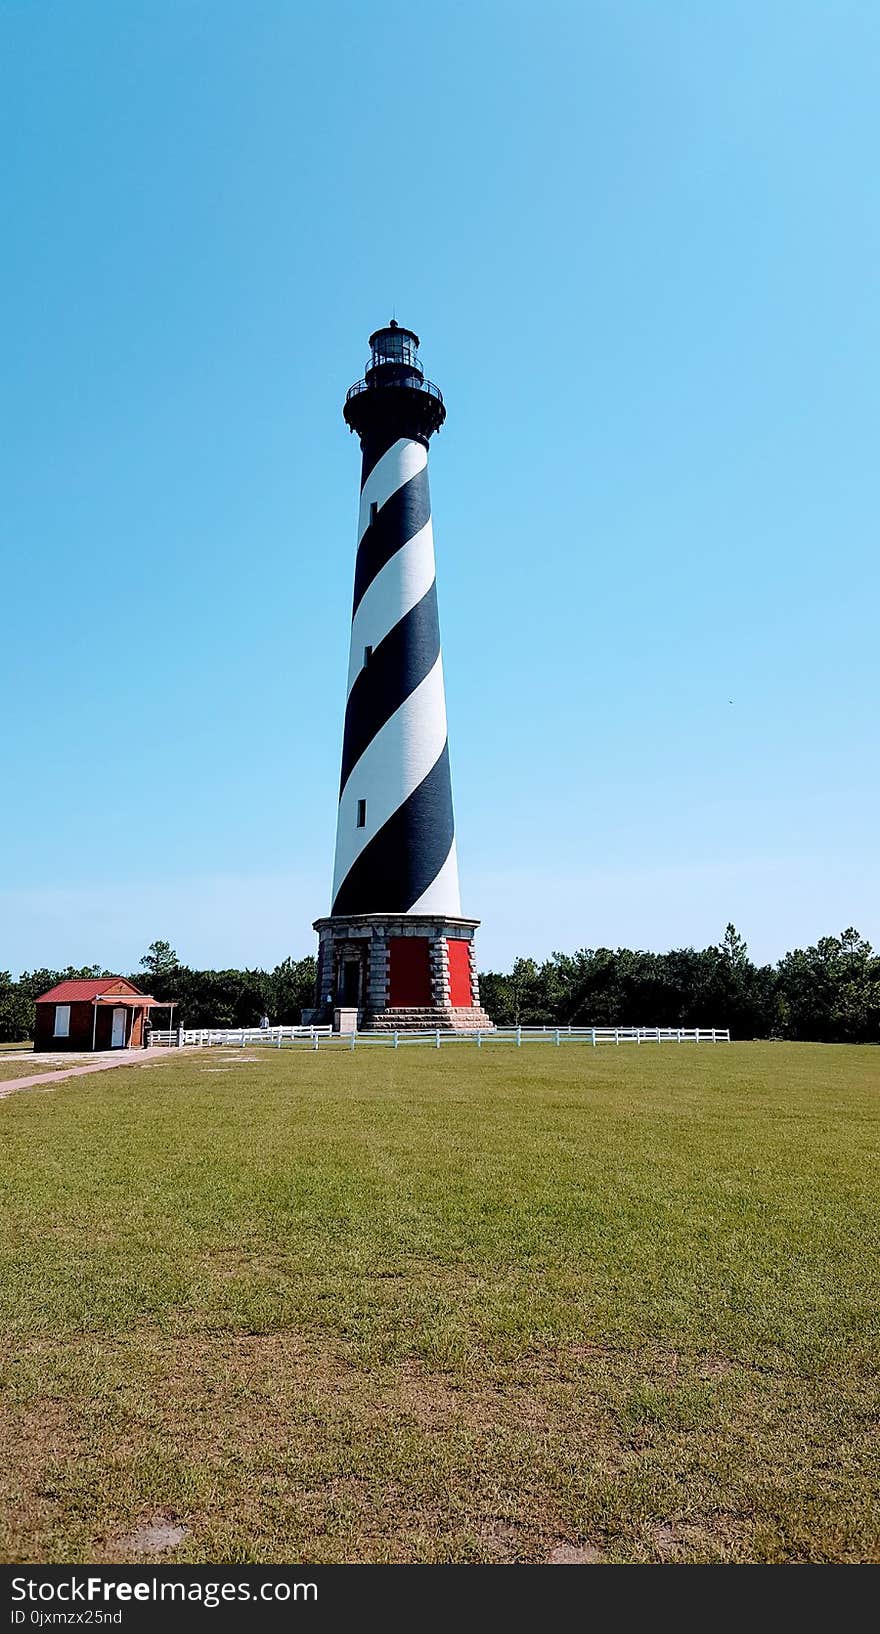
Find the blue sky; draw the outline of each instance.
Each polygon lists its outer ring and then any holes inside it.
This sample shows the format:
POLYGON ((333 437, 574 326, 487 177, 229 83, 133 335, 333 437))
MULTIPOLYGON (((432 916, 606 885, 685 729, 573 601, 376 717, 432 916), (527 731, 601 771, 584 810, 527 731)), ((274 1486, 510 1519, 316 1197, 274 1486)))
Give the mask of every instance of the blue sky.
POLYGON ((705 945, 733 919, 762 960, 851 923, 880 943, 880 865, 877 860, 878 346, 880 10, 848 0, 702 0, 446 4, 180 0, 5 3, 0 8, 3 253, 2 531, 0 535, 0 968, 98 961, 128 969, 154 937, 168 937, 191 964, 265 964, 312 949, 311 921, 329 905, 357 502, 358 453, 339 412, 346 388, 362 373, 368 333, 392 314, 420 331, 425 365, 447 398, 449 421, 432 448, 431 474, 463 909, 482 918, 480 965, 587 945, 705 945))

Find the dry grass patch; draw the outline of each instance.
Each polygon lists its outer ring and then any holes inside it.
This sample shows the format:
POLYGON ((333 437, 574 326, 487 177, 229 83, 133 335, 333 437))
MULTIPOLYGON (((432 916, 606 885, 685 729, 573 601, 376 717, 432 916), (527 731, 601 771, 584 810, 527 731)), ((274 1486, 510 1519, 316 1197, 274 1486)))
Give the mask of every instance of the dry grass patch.
POLYGON ((61 1071, 85 1063, 79 1058, 74 1058, 68 1063, 35 1061, 24 1052, 15 1060, 0 1060, 0 1084, 12 1080, 61 1071))
POLYGON ((858 1414, 847 1416, 834 1457, 819 1460, 816 1438, 823 1418, 805 1381, 735 1369, 720 1384, 707 1382, 702 1359, 614 1353, 534 1352, 518 1364, 437 1375, 413 1360, 367 1369, 356 1356, 307 1336, 293 1334, 168 1336, 144 1332, 100 1347, 85 1337, 61 1358, 55 1346, 35 1341, 3 1367, 2 1439, 7 1456, 0 1482, 4 1559, 121 1561, 162 1557, 191 1561, 433 1561, 532 1562, 796 1559, 877 1558, 862 1538, 866 1512, 853 1507, 846 1474, 868 1451, 858 1414), (832 1531, 805 1533, 803 1516, 813 1510, 832 1531))

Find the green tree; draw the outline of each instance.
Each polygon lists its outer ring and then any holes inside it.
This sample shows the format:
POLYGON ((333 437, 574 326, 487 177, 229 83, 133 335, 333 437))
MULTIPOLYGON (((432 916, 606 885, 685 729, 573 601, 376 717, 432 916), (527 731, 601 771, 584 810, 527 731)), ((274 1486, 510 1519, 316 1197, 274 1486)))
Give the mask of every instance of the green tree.
POLYGON ((510 988, 510 978, 506 975, 496 972, 481 972, 478 977, 481 1006, 497 1026, 511 1025, 513 1018, 513 1004, 510 988))
POLYGON ((815 946, 790 951, 777 966, 777 1007, 778 1031, 783 1037, 831 1042, 876 1042, 880 1037, 880 962, 867 941, 850 926, 838 937, 822 937, 815 946))
POLYGON ((510 993, 512 1005, 512 1020, 514 1025, 528 1024, 531 1020, 531 1013, 534 1009, 538 996, 538 966, 532 958, 516 958, 510 976, 510 993))
MULTIPOLYGON (((719 945, 703 949, 679 948, 661 954, 623 948, 582 948, 571 954, 555 953, 542 963, 518 957, 509 973, 490 971, 480 975, 481 1001, 498 1025, 595 1025, 726 1026, 739 1038, 774 1036, 822 1041, 880 1042, 880 958, 853 926, 806 949, 791 950, 775 967, 754 965, 744 939, 730 923, 719 945)), ((180 964, 169 942, 155 941, 141 962, 156 998, 176 1000, 180 1022, 192 1026, 253 1026, 265 1010, 273 1022, 297 1023, 314 998, 316 959, 285 959, 272 970, 194 970, 180 964)), ((77 969, 24 971, 16 983, 8 972, 0 973, 0 1042, 34 1035, 34 998, 64 979, 113 974, 94 965, 77 969)), ((144 981, 142 971, 131 979, 144 981)))
POLYGON ((276 966, 266 979, 266 1002, 271 1021, 276 1024, 295 1025, 300 1023, 303 1009, 314 1007, 317 976, 317 962, 313 954, 299 960, 294 960, 289 957, 276 966))
POLYGON ((178 955, 168 941, 157 940, 150 944, 147 953, 140 959, 140 966, 152 982, 169 976, 179 965, 178 955))
POLYGON ((34 1024, 34 1008, 32 998, 21 988, 20 984, 13 982, 10 972, 0 972, 0 1043, 19 1042, 33 1036, 34 1024))

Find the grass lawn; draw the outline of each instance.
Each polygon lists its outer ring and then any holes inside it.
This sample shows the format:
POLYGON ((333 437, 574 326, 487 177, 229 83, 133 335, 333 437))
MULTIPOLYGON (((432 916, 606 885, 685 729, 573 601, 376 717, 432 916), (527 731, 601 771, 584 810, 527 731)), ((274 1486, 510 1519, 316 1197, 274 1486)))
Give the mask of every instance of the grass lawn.
POLYGON ((36 1061, 29 1055, 23 1052, 11 1061, 0 1057, 0 1084, 6 1081, 44 1073, 64 1070, 66 1066, 71 1067, 86 1063, 87 1057, 70 1058, 69 1063, 62 1060, 50 1063, 36 1061))
POLYGON ((22 1092, 0 1102, 0 1557, 24 1563, 142 1559, 137 1529, 160 1520, 187 1529, 164 1561, 544 1561, 563 1548, 603 1561, 880 1561, 877 1170, 880 1049, 797 1045, 565 1047, 543 1046, 272 1053, 239 1062, 215 1051, 66 1081, 49 1093, 22 1092))

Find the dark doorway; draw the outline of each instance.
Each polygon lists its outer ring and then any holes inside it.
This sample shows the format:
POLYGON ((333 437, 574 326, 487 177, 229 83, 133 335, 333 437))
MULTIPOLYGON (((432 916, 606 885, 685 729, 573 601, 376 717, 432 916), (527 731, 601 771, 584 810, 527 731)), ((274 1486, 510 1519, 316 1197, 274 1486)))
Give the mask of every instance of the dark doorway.
POLYGON ((341 991, 341 1004, 348 1008, 356 1008, 360 1006, 361 1000, 361 962, 359 958, 344 958, 342 968, 341 991))

